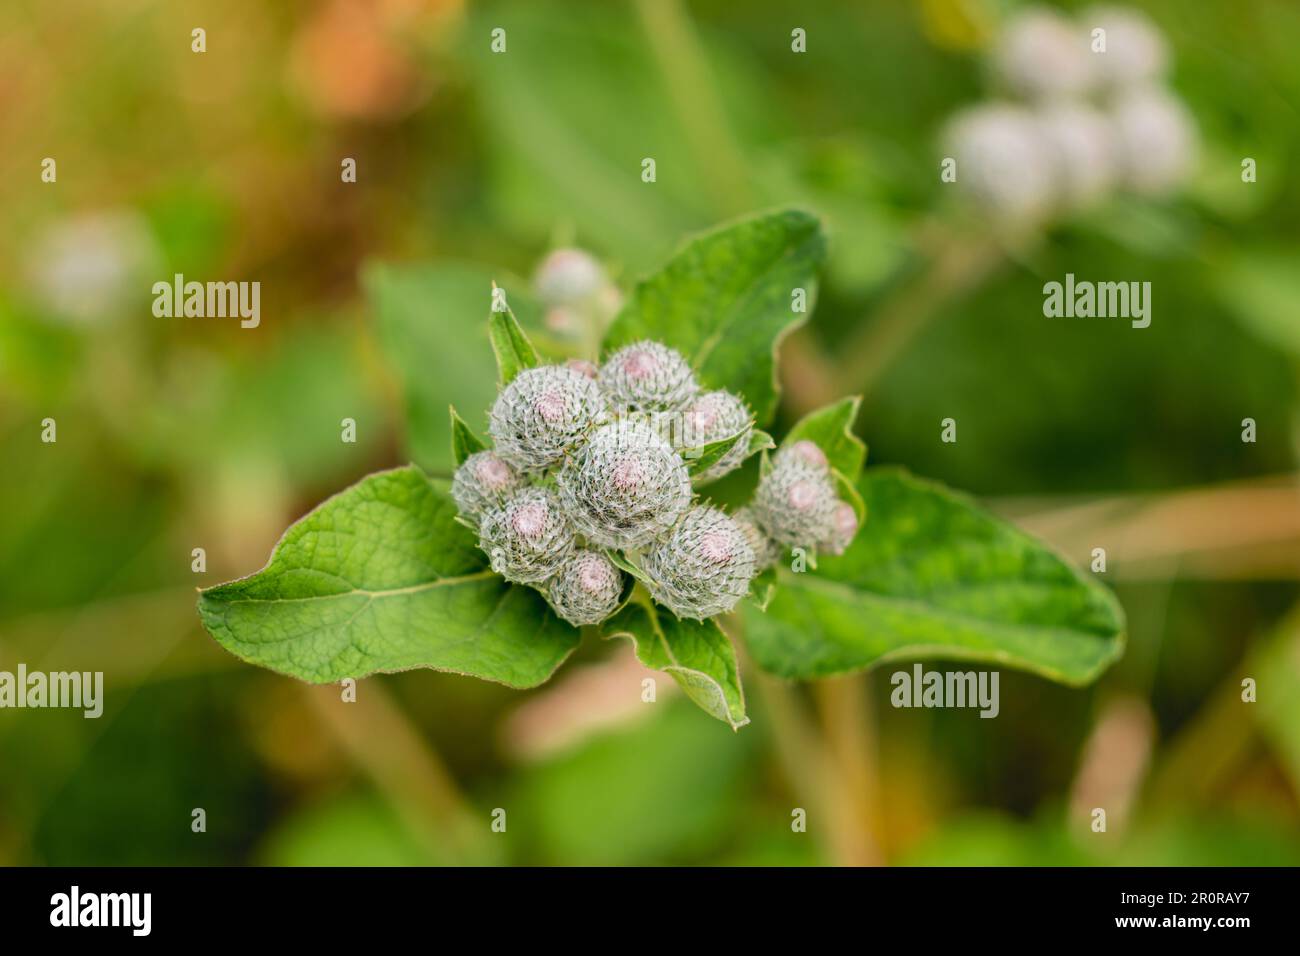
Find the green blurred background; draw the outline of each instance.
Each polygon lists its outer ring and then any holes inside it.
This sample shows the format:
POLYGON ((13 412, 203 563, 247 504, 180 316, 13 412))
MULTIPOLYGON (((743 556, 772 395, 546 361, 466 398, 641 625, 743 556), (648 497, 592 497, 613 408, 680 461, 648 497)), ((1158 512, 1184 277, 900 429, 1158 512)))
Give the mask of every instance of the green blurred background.
POLYGON ((1163 201, 1117 200, 1005 247, 951 207, 937 179, 938 135, 947 116, 990 92, 985 51, 1017 4, 998 0, 784 4, 772 2, 325 2, 10 0, 0 17, 0 669, 104 670, 107 705, 99 721, 74 711, 0 710, 0 864, 272 863, 691 864, 1300 863, 1300 498, 1296 478, 1300 303, 1300 185, 1284 172, 1300 162, 1300 7, 1283 0, 1142 3, 1172 47, 1172 86, 1191 108, 1202 144, 1194 179, 1163 201), (795 202, 824 217, 832 249, 813 320, 785 348, 786 397, 776 429, 838 390, 866 394, 859 426, 875 464, 893 461, 972 492, 1083 563, 1100 542, 1131 624, 1128 654, 1094 686, 1079 690, 1004 671, 1001 715, 890 709, 888 669, 810 687, 779 685, 742 664, 754 722, 736 735, 669 691, 645 706, 630 646, 589 641, 550 685, 528 694, 428 671, 365 680, 356 702, 236 662, 198 627, 193 590, 259 569, 285 526, 320 500, 370 471, 410 459, 445 471, 445 404, 479 417, 494 393, 484 327, 490 282, 505 285, 523 320, 548 333, 527 279, 549 249, 573 243, 598 255, 621 288, 664 259, 686 233, 756 209, 795 202), (1088 278, 1151 280, 1156 291, 1151 329, 1042 319, 1041 285, 1070 271, 1088 278), (149 287, 179 271, 192 280, 260 280, 262 326, 243 331, 234 320, 154 318, 149 287), (958 444, 938 442, 940 418, 960 420, 958 444), (1093 806, 1111 807, 1107 833, 1088 829, 1093 806), (1241 678, 1259 681, 1259 703, 1241 703, 1241 678), (1258 183, 1240 182, 1241 157, 1258 160, 1258 183), (490 53, 492 28, 507 29, 507 54, 490 53), (808 833, 791 832, 792 808, 808 809, 808 833), (808 53, 791 54, 792 28, 807 30, 808 53), (57 159, 58 183, 40 181, 42 158, 57 159), (640 181, 642 157, 657 159, 657 183, 640 181), (358 182, 340 182, 342 158, 356 158, 358 182), (58 443, 39 441, 43 418, 57 420, 58 443), (357 443, 339 441, 342 418, 357 420, 357 443), (192 28, 207 30, 207 53, 190 52, 192 28), (1257 420, 1258 442, 1241 442, 1242 418, 1257 420), (493 809, 508 811, 507 832, 490 832, 493 809), (190 570, 194 547, 207 549, 206 573, 190 570))

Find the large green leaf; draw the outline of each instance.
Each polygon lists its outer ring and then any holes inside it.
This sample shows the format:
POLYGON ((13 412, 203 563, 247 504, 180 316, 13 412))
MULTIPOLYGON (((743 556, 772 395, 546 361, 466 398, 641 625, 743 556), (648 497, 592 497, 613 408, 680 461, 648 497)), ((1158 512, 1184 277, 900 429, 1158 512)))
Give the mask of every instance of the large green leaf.
POLYGON ((735 730, 749 723, 734 650, 730 640, 714 620, 700 622, 679 619, 647 600, 634 600, 601 627, 605 637, 626 637, 632 640, 639 660, 646 666, 667 672, 675 679, 689 698, 712 716, 725 722, 735 730))
POLYGON ((786 210, 744 219, 703 234, 688 242, 659 272, 639 283, 606 335, 605 346, 612 349, 640 339, 655 339, 684 352, 707 387, 729 389, 744 396, 755 412, 759 425, 767 424, 776 408, 775 354, 780 338, 812 312, 817 270, 825 256, 825 240, 817 218, 800 210, 786 210), (806 312, 793 312, 792 292, 799 287, 807 292, 806 312))
POLYGON ((1024 669, 1070 685, 1090 682, 1123 652, 1124 615, 1111 593, 1026 534, 983 511, 966 497, 896 469, 868 469, 858 486, 871 517, 844 556, 823 559, 816 573, 781 572, 780 583, 765 613, 747 603, 745 617, 749 644, 757 664, 774 673, 793 678, 820 677, 858 670, 887 660, 933 658, 962 659, 1024 669))
POLYGON ((470 532, 455 521, 455 503, 416 468, 410 466, 372 475, 330 499, 290 527, 276 547, 267 566, 254 575, 202 591, 198 609, 205 627, 225 648, 243 660, 309 681, 322 683, 423 666, 473 676, 520 688, 542 684, 579 643, 579 632, 558 619, 534 590, 508 584, 490 571, 470 532))

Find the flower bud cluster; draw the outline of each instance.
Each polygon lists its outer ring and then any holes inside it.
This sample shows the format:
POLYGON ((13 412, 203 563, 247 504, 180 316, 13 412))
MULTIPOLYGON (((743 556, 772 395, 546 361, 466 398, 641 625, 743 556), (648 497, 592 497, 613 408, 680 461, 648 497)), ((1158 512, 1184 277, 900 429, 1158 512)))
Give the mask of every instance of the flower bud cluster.
MULTIPOLYGON (((812 442, 799 442, 778 454, 752 505, 733 516, 714 506, 696 503, 693 482, 709 481, 738 467, 748 455, 753 418, 742 397, 723 390, 702 391, 686 358, 658 342, 641 341, 614 351, 600 367, 580 360, 522 370, 500 391, 488 418, 494 448, 469 454, 453 475, 452 495, 464 521, 475 527, 493 570, 512 582, 536 587, 559 616, 576 626, 600 623, 615 613, 629 592, 622 566, 633 563, 652 598, 680 617, 700 620, 733 610, 757 573, 779 560, 783 545, 809 545, 833 549, 846 547, 858 524, 851 508, 842 515, 825 454, 812 442), (735 436, 735 444, 692 477, 688 456, 695 450, 735 436)), ((553 277, 558 295, 565 282, 581 280, 580 269, 566 279, 553 277)))
POLYGON ((1028 7, 1008 19, 993 48, 992 70, 1009 99, 988 101, 963 110, 950 119, 943 138, 945 156, 955 160, 956 185, 976 206, 999 223, 1036 224, 1095 203, 1122 189, 1142 195, 1163 195, 1184 184, 1191 170, 1197 147, 1197 132, 1186 106, 1163 84, 1169 60, 1166 42, 1157 27, 1138 11, 1116 7, 1095 7, 1072 18, 1045 7, 1028 7))

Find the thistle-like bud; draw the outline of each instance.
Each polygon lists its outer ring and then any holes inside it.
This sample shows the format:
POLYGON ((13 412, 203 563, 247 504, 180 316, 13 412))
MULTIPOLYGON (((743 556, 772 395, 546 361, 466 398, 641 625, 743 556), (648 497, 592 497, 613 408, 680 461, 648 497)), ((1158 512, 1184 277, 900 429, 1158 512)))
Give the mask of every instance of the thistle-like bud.
POLYGON ((829 470, 829 462, 823 450, 814 441, 803 439, 781 448, 776 453, 774 457, 774 466, 780 467, 787 462, 794 462, 818 472, 825 472, 829 470))
POLYGON ((837 555, 842 554, 852 542, 858 530, 858 521, 856 512, 850 503, 841 501, 836 504, 832 513, 832 528, 830 536, 826 541, 822 542, 820 546, 830 553, 837 555))
POLYGON ((1052 157, 1032 113, 1025 109, 1002 103, 990 103, 965 110, 951 120, 944 136, 946 155, 956 159, 956 181, 959 189, 983 211, 1000 223, 1031 223, 1046 217, 1056 200, 1055 168, 1052 157))
POLYGON ((493 570, 514 583, 539 583, 552 577, 575 550, 574 535, 555 493, 545 487, 529 486, 514 492, 501 508, 490 508, 484 512, 480 521, 480 548, 488 554, 493 570))
POLYGON ((539 266, 534 278, 534 285, 538 298, 547 306, 570 306, 581 303, 600 292, 607 284, 605 273, 599 262, 587 252, 574 248, 560 248, 549 253, 539 266))
POLYGON ((595 364, 587 360, 575 358, 571 358, 565 362, 565 366, 578 372, 593 381, 597 380, 599 371, 595 364))
POLYGON ((718 508, 699 505, 692 507, 664 540, 643 554, 643 565, 652 597, 679 617, 701 620, 732 610, 737 602, 748 593, 750 582, 757 572, 756 559, 744 529, 732 518, 718 508))
POLYGON ((558 473, 557 486, 565 509, 576 529, 598 545, 620 549, 639 548, 662 536, 688 508, 691 496, 690 476, 682 459, 650 425, 633 419, 622 419, 597 428, 558 473))
POLYGON ((1156 195, 1166 193, 1180 185, 1191 171, 1197 148, 1197 135, 1190 113, 1177 97, 1157 88, 1143 88, 1125 92, 1115 100, 1112 109, 1113 129, 1125 185, 1139 194, 1156 195))
POLYGON ((577 370, 563 366, 541 366, 521 371, 499 394, 490 413, 489 431, 494 439, 497 453, 518 469, 525 471, 542 469, 554 463, 579 442, 591 427, 604 418, 605 410, 604 401, 596 384, 577 370))
POLYGON ((1030 7, 1014 15, 1001 32, 994 53, 995 70, 1006 85, 1018 95, 1032 99, 1049 99, 1080 96, 1086 93, 1094 80, 1094 66, 1086 32, 1081 30, 1065 16, 1046 8, 1030 7))
POLYGON ((760 526, 751 508, 743 507, 733 514, 733 519, 742 530, 755 556, 756 572, 765 570, 780 561, 783 551, 781 545, 769 538, 760 526))
POLYGON ((642 341, 624 347, 610 355, 600 370, 599 382, 612 404, 621 411, 659 412, 676 410, 691 400, 698 393, 698 387, 689 364, 679 352, 654 341, 642 341))
POLYGON ((1113 89, 1137 85, 1156 80, 1164 74, 1168 63, 1168 49, 1161 32, 1146 15, 1132 8, 1103 6, 1087 9, 1079 18, 1087 34, 1099 28, 1105 29, 1106 51, 1093 54, 1094 71, 1100 84, 1113 89))
POLYGON ((790 547, 810 547, 831 540, 834 524, 834 511, 837 501, 833 481, 827 469, 812 467, 792 454, 778 455, 769 472, 761 479, 751 506, 761 528, 776 542, 790 547))
POLYGON ((743 431, 744 435, 714 464, 695 476, 697 484, 712 481, 732 471, 744 461, 748 452, 749 436, 752 429, 753 417, 741 399, 724 389, 701 394, 686 406, 680 414, 680 427, 676 438, 678 447, 684 449, 698 448, 709 443, 730 437, 743 431))
POLYGON ((1056 103, 1045 108, 1036 115, 1040 131, 1053 158, 1061 201, 1069 207, 1081 208, 1102 197, 1117 180, 1119 172, 1112 124, 1104 114, 1084 104, 1056 103))
POLYGON ((597 624, 609 617, 617 607, 622 594, 623 578, 619 569, 601 552, 583 548, 566 560, 548 586, 548 598, 553 608, 563 619, 576 626, 597 624))
POLYGON ((489 508, 500 506, 511 493, 520 486, 520 478, 513 468, 502 458, 490 449, 473 453, 454 472, 451 492, 460 512, 465 517, 477 517, 489 508))

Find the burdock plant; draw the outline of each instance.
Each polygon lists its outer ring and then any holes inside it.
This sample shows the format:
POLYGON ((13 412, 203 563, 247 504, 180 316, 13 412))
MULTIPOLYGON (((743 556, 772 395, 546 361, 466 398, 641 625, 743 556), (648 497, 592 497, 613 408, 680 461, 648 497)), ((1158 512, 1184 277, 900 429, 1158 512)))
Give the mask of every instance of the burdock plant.
MULTIPOLYGON (((454 474, 432 478, 415 464, 373 474, 326 501, 289 528, 260 572, 201 592, 198 608, 205 627, 225 648, 245 660, 316 683, 426 666, 526 688, 544 683, 587 635, 629 637, 641 662, 670 674, 696 704, 735 729, 749 722, 733 638, 743 637, 754 665, 786 679, 811 679, 857 671, 900 657, 943 657, 990 661, 1074 685, 1093 680, 1122 650, 1123 615, 1108 591, 1041 544, 952 491, 894 468, 863 469, 866 448, 853 432, 860 401, 848 397, 796 420, 778 447, 765 430, 777 412, 776 351, 783 336, 807 317, 826 245, 817 219, 800 211, 781 211, 740 221, 695 238, 630 292, 596 350, 580 352, 571 339, 537 338, 549 351, 541 354, 500 295, 483 296, 499 376, 484 441, 454 410, 450 416, 454 474)), ((586 262, 583 274, 538 283, 553 298, 599 272, 586 262)), ((413 418, 411 444, 427 447, 413 418)))

